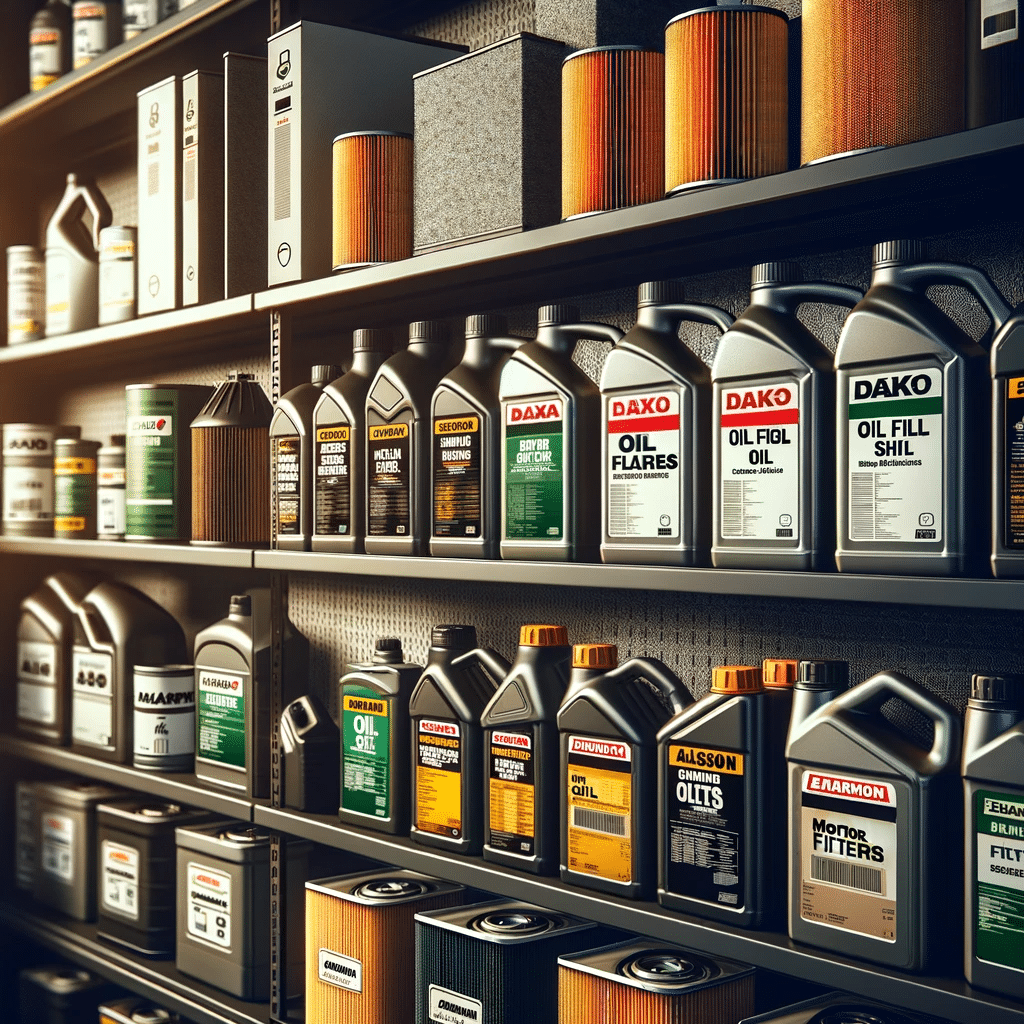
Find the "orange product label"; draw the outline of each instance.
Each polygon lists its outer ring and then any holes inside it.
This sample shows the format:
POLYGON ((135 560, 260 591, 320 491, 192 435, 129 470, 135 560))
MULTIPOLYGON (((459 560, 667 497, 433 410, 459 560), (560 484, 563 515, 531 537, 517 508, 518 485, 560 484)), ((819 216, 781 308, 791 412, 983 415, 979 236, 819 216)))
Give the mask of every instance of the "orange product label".
POLYGON ((93 458, 59 457, 54 459, 54 471, 59 474, 66 475, 93 475, 96 471, 96 462, 93 458))
POLYGON ((417 721, 416 788, 416 826, 419 830, 457 839, 462 838, 462 764, 461 725, 453 720, 435 720, 423 718, 417 721))
POLYGON ((71 516, 57 516, 54 520, 54 530, 58 533, 76 533, 84 531, 86 527, 86 521, 83 517, 71 516))

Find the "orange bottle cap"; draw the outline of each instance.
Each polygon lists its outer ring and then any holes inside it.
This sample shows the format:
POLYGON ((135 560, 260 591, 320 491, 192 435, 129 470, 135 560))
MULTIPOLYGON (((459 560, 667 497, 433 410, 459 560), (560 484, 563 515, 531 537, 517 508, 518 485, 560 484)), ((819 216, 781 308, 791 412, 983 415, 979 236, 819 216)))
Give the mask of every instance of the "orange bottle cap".
POLYGON ((711 692, 730 694, 757 692, 763 689, 761 668, 749 666, 718 666, 713 669, 713 675, 711 687, 711 692))
POLYGON ((795 683, 797 675, 799 662, 795 660, 785 659, 765 659, 762 666, 763 682, 764 686, 771 688, 783 688, 792 687, 795 683))
POLYGON ((549 646, 568 646, 568 634, 566 626, 550 625, 522 625, 520 632, 520 646, 540 647, 549 646))
POLYGON ((572 668, 609 670, 617 667, 618 661, 616 644, 578 644, 573 647, 572 668))

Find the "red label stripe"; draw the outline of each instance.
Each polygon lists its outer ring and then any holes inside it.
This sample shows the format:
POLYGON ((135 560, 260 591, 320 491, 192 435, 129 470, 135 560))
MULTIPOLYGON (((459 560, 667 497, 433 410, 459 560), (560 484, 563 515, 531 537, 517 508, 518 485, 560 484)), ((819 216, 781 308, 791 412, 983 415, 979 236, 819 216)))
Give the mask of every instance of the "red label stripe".
POLYGON ((774 409, 766 411, 747 413, 725 414, 721 415, 721 423, 722 427, 737 426, 751 426, 789 424, 799 423, 799 409, 774 409))
POLYGON ((609 420, 607 433, 647 432, 679 429, 679 413, 659 416, 637 417, 625 419, 609 420))

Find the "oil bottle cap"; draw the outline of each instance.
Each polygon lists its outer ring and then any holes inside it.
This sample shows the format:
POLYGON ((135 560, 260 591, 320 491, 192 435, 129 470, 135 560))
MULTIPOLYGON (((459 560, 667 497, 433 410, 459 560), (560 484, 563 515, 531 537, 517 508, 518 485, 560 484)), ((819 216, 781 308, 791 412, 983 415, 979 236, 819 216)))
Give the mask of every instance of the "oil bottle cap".
POLYGON ((498 314, 478 314, 467 316, 465 324, 465 337, 500 337, 508 334, 508 322, 506 317, 498 314))
POLYGON ((423 341, 447 344, 451 341, 451 332, 449 326, 445 321, 436 320, 412 322, 409 328, 409 342, 423 341))
POLYGON ((230 599, 229 614, 234 614, 248 616, 252 615, 252 603, 250 595, 232 595, 230 599))
POLYGON ((124 447, 126 443, 126 434, 111 434, 109 441, 109 447, 113 448, 124 447))
POLYGON ((675 280, 653 281, 642 283, 638 290, 638 306, 678 303, 685 301, 684 287, 683 282, 675 280))
POLYGON ((568 634, 566 626, 554 625, 522 625, 520 632, 520 646, 538 647, 555 646, 568 646, 568 634))
POLYGON ((893 265, 910 264, 922 261, 925 257, 926 252, 924 243, 918 240, 908 240, 904 239, 877 243, 873 249, 873 268, 893 265))
POLYGON ((771 688, 789 688, 796 682, 798 671, 798 661, 791 659, 764 659, 762 667, 762 674, 764 686, 771 688))
POLYGON ((846 689, 849 684, 849 663, 839 660, 802 660, 799 664, 796 684, 806 689, 846 689))
POLYGON ((804 280, 801 266, 797 263, 790 261, 774 261, 758 264, 753 267, 751 273, 751 288, 755 288, 792 283, 800 283, 804 280))
POLYGON ((973 674, 971 684, 971 699, 978 700, 1000 702, 1016 706, 1024 705, 1024 677, 1015 675, 997 675, 973 674))
POLYGON ((573 646, 572 668, 608 670, 616 668, 618 663, 617 646, 613 644, 578 644, 573 646))
POLYGON ((255 380, 255 374, 248 373, 240 371, 234 371, 227 373, 226 380, 245 381, 255 380))
POLYGON ((431 646, 437 648, 469 651, 477 646, 477 637, 475 627, 470 625, 446 624, 436 626, 432 629, 431 638, 431 646))
POLYGON ((729 694, 758 692, 763 689, 761 668, 752 666, 718 666, 713 669, 711 691, 715 693, 729 694))
POLYGON ((366 351, 372 351, 392 354, 394 347, 394 338, 391 332, 385 329, 363 328, 353 331, 353 352, 366 351))
POLYGON ((322 388, 341 375, 341 368, 333 364, 317 364, 312 367, 311 372, 311 383, 318 388, 322 388))
POLYGON ((553 304, 540 307, 538 311, 538 327, 551 326, 566 323, 573 323, 579 321, 580 315, 578 307, 570 304, 553 304))
POLYGON ((383 637, 378 637, 375 642, 375 651, 380 652, 385 652, 402 651, 402 643, 400 638, 392 636, 387 636, 383 637))

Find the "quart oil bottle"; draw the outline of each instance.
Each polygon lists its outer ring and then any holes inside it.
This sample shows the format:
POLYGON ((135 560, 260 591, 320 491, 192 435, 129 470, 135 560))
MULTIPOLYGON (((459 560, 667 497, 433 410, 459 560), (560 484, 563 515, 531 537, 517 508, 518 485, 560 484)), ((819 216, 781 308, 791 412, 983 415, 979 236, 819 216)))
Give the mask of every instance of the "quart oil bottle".
POLYGON ((712 418, 713 482, 713 564, 718 567, 809 570, 831 568, 834 544, 834 421, 835 381, 830 351, 797 318, 797 310, 807 302, 854 306, 863 296, 858 289, 822 282, 804 282, 799 264, 775 261, 755 266, 752 271, 750 304, 718 343, 712 368, 714 403, 712 418))
POLYGON ((586 644, 574 646, 570 682, 557 717, 560 736, 560 873, 562 880, 631 898, 645 899, 653 893, 657 876, 657 733, 667 721, 692 702, 692 697, 676 676, 660 660, 634 657, 619 666, 615 644, 586 644))
POLYGON ((476 315, 466 318, 464 359, 439 382, 430 406, 433 428, 431 443, 431 521, 430 554, 444 557, 498 557, 501 501, 500 492, 501 432, 498 390, 502 370, 511 353, 527 340, 509 336, 506 318, 495 315, 476 315))
POLYGON ((992 404, 992 539, 991 562, 993 574, 998 577, 1024 577, 1024 306, 1017 309, 995 336, 991 350, 992 404))
POLYGON ((949 936, 960 929, 958 900, 949 897, 959 892, 961 801, 958 771, 962 726, 955 710, 902 674, 884 671, 834 698, 806 715, 798 683, 787 749, 790 811, 790 879, 789 934, 794 940, 911 972, 935 967, 950 950, 949 936), (882 715, 882 706, 895 697, 928 720, 932 737, 926 747, 882 715))
POLYGON ((568 684, 572 654, 565 626, 525 625, 521 627, 518 651, 509 671, 481 715, 485 750, 483 859, 541 874, 557 874, 559 862, 558 838, 559 802, 557 713, 568 684))
POLYGON ((483 798, 484 750, 481 716, 501 680, 508 674, 510 664, 493 650, 477 647, 475 627, 463 625, 443 625, 434 627, 426 666, 410 698, 412 773, 412 827, 409 834, 420 843, 460 853, 480 854, 483 837, 483 798))
POLYGON ((552 305, 539 308, 537 338, 516 350, 502 369, 499 390, 502 420, 501 472, 502 500, 501 558, 509 559, 570 560, 593 561, 598 555, 600 526, 600 450, 595 442, 600 430, 600 394, 596 386, 572 360, 576 342, 587 337, 616 343, 623 335, 615 326, 597 323, 579 323, 579 309, 568 305, 552 305))
POLYGON ((980 568, 989 513, 989 481, 984 477, 991 460, 985 352, 926 297, 929 285, 950 284, 968 288, 985 307, 997 332, 1011 312, 985 273, 973 267, 926 261, 922 242, 900 240, 875 245, 871 287, 846 320, 834 359, 837 373, 837 566, 841 571, 947 575, 980 568))
POLYGON ((682 282, 656 281, 639 285, 637 324, 613 347, 604 364, 600 384, 602 399, 602 522, 601 553, 602 562, 690 565, 706 562, 710 539, 709 491, 710 483, 710 377, 707 366, 678 337, 680 325, 686 321, 709 323, 725 333, 734 319, 723 309, 685 303, 682 282))

